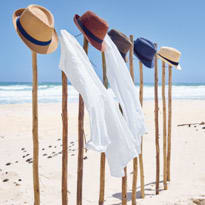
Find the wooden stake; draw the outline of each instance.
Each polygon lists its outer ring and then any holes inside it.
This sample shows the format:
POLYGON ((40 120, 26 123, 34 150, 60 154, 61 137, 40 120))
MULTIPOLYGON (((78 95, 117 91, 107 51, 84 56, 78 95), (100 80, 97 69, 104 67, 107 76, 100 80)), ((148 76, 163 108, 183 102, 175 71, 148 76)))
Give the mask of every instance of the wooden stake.
MULTIPOLYGON (((155 86, 154 90, 155 98, 155 137, 156 153, 156 194, 159 194, 159 187, 160 171, 160 156, 159 139, 159 131, 158 114, 158 83, 158 66, 157 55, 155 55, 155 74, 154 72, 155 80, 155 86)), ((155 44, 155 45, 157 49, 157 44, 155 44)))
POLYGON ((162 95, 163 111, 163 179, 164 189, 167 190, 167 145, 166 141, 167 143, 166 130, 166 106, 165 89, 165 63, 166 62, 162 61, 162 95))
POLYGON ((137 157, 133 159, 133 175, 132 190, 132 205, 136 205, 136 196, 137 182, 138 168, 137 161, 138 163, 137 157))
POLYGON ((127 203, 127 169, 125 166, 124 171, 125 175, 126 176, 122 177, 122 205, 126 205, 127 203))
POLYGON ((140 76, 140 87, 139 94, 141 106, 143 106, 143 65, 139 60, 139 64, 140 76))
MULTIPOLYGON (((137 157, 133 159, 133 172, 132 189, 132 205, 136 205, 136 197, 137 181, 138 168, 137 164, 138 160, 137 162, 137 157)), ((130 41, 132 42, 132 46, 130 47, 129 56, 129 62, 130 74, 132 78, 132 79, 134 83, 134 74, 133 57, 133 47, 134 43, 133 39, 133 35, 130 35, 130 41)))
MULTIPOLYGON (((104 204, 104 200, 105 186, 105 158, 106 160, 105 156, 105 153, 101 153, 100 168, 100 188, 99 201, 99 205, 103 205, 104 204)), ((102 59, 103 75, 103 83, 106 89, 108 88, 108 80, 106 74, 106 66, 105 55, 103 51, 102 54, 102 59)))
POLYGON ((99 201, 99 205, 103 205, 104 204, 104 200, 105 186, 105 153, 101 153, 100 168, 100 190, 99 201))
POLYGON ((67 165, 68 157, 68 126, 67 109, 67 78, 64 72, 62 72, 62 121, 63 131, 62 136, 63 134, 62 141, 63 146, 62 161, 62 205, 67 205, 68 202, 67 197, 67 179, 68 163, 67 165))
MULTIPOLYGON (((82 205, 82 196, 83 178, 83 162, 84 144, 84 108, 84 103, 81 95, 79 95, 79 107, 78 124, 78 160, 77 177, 77 205, 82 205)), ((86 53, 88 53, 88 42, 86 38, 84 38, 84 43, 83 47, 86 53)))
MULTIPOLYGON (((144 173, 143 158, 143 137, 142 135, 141 150, 141 154, 139 154, 139 159, 140 171, 140 175, 141 191, 141 197, 144 198, 144 173)), ((139 62, 140 74, 140 101, 142 107, 143 105, 143 66, 141 62, 139 62)))
MULTIPOLYGON (((124 170, 124 177, 122 177, 122 205, 126 205, 127 203, 127 167, 125 167, 124 170)), ((132 66, 131 68, 130 66, 130 73, 133 80, 134 82, 134 74, 133 65, 132 66)), ((123 114, 123 111, 119 103, 119 108, 122 114, 123 114)), ((132 63, 134 62, 130 63, 132 62, 129 63, 131 64, 134 64, 132 63)))
POLYGON ((106 89, 108 89, 108 81, 106 73, 106 66, 105 55, 103 51, 102 54, 102 59, 103 73, 103 83, 106 89))
POLYGON ((172 68, 169 64, 169 84, 168 101, 168 145, 167 162, 167 180, 170 181, 170 172, 171 156, 171 135, 172 119, 172 68))
POLYGON ((133 58, 133 53, 134 45, 133 47, 134 44, 133 35, 130 35, 130 40, 132 44, 129 51, 129 62, 130 74, 132 78, 132 79, 134 83, 134 73, 133 58))
POLYGON ((32 100, 32 116, 33 126, 32 130, 33 138, 33 178, 34 196, 34 205, 40 205, 40 196, 39 177, 39 166, 38 168, 39 160, 39 151, 38 132, 38 82, 37 63, 37 54, 34 52, 32 52, 32 61, 33 79, 32 100))

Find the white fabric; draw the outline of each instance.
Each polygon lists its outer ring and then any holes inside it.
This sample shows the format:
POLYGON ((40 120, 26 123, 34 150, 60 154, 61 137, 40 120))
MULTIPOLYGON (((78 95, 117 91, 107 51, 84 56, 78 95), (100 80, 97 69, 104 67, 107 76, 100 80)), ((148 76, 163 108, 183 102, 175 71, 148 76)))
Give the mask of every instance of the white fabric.
POLYGON ((124 177, 124 168, 130 160, 138 156, 136 148, 137 145, 134 137, 130 131, 124 118, 120 112, 118 106, 110 94, 103 85, 95 72, 87 56, 83 49, 75 38, 65 30, 61 30, 60 43, 61 41, 61 50, 60 69, 65 72, 66 75, 72 84, 81 95, 84 101, 86 108, 89 112, 91 131, 91 138, 85 147, 101 152, 105 152, 112 176, 119 177, 124 177))
POLYGON ((141 152, 141 137, 145 134, 145 129, 144 116, 139 99, 136 88, 131 77, 124 60, 118 50, 116 46, 107 34, 105 38, 106 48, 105 52, 107 75, 108 81, 122 108, 123 114, 133 135, 135 138, 138 145, 137 148, 139 155, 141 152))

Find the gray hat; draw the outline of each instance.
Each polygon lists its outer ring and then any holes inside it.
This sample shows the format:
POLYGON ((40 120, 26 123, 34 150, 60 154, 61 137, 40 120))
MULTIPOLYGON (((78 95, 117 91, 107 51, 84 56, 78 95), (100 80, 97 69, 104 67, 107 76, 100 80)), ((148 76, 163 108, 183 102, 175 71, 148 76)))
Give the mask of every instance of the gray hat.
POLYGON ((122 56, 125 61, 127 61, 126 55, 130 48, 132 44, 128 37, 124 34, 121 32, 114 29, 113 29, 109 31, 108 34, 117 47, 122 56))

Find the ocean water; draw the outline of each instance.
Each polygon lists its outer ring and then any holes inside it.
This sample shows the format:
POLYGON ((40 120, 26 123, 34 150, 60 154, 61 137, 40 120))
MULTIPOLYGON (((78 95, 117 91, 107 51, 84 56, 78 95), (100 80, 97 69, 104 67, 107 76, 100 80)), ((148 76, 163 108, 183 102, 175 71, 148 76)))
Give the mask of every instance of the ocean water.
MULTIPOLYGON (((0 83, 0 104, 11 104, 28 103, 32 103, 32 83, 0 83)), ((184 99, 201 100, 205 99, 205 84, 190 84, 181 83, 177 84, 173 84, 172 89, 172 93, 173 99, 184 99)), ((61 102, 62 96, 62 90, 61 83, 39 83, 38 92, 38 103, 50 103, 61 102)), ((154 85, 144 83, 144 100, 154 100, 154 85)), ((70 85, 68 85, 68 102, 78 102, 78 92, 70 85)), ((159 85, 158 91, 160 100, 161 98, 161 85, 159 85)), ((166 97, 168 94, 168 85, 166 85, 166 97)), ((139 92, 139 85, 136 85, 137 92, 139 92)), ((109 90, 114 96, 110 88, 109 90)))

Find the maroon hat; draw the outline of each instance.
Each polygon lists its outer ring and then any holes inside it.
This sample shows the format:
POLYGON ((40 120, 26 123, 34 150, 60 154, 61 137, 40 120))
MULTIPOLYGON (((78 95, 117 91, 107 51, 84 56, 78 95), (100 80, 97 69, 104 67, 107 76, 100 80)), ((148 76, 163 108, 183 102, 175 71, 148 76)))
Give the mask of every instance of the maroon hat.
POLYGON ((105 50, 105 46, 104 39, 106 34, 108 30, 108 25, 106 21, 99 17, 94 13, 91 11, 87 11, 81 16, 80 16, 76 14, 74 17, 74 21, 79 30, 83 33, 84 37, 97 49, 101 51, 103 51, 105 50))

